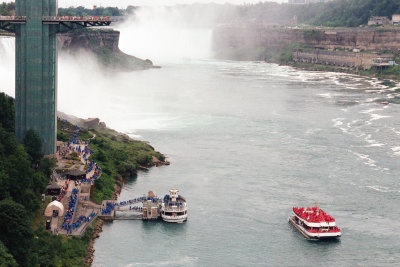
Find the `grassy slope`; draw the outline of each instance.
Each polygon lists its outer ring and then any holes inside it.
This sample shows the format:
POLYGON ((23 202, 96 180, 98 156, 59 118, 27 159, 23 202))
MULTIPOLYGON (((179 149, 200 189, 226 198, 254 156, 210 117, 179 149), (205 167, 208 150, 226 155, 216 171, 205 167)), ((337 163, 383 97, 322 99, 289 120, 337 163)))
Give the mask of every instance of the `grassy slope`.
MULTIPOLYGON (((125 178, 131 177, 136 175, 139 166, 148 168, 154 165, 153 158, 163 161, 165 160, 165 156, 154 150, 154 148, 145 142, 133 140, 127 136, 110 129, 102 127, 98 127, 90 132, 82 128, 78 138, 85 140, 91 139, 90 143, 90 149, 95 152, 89 159, 98 163, 102 170, 101 178, 96 180, 94 189, 91 194, 92 200, 99 203, 105 199, 110 199, 115 191, 115 185, 121 186, 125 178), (94 136, 90 133, 93 132, 96 138, 90 139, 94 136)), ((65 141, 71 138, 76 127, 68 122, 60 122, 58 130, 58 138, 65 141)))
POLYGON ((121 185, 124 179, 136 175, 139 166, 150 167, 154 165, 153 161, 153 157, 164 162, 165 158, 161 153, 157 152, 147 143, 133 140, 124 135, 121 135, 109 129, 95 129, 96 138, 91 142, 90 147, 95 153, 89 158, 99 164, 103 172, 101 178, 95 182, 95 189, 92 193, 92 199, 97 202, 101 202, 104 199, 110 199, 114 191, 114 184, 121 185))

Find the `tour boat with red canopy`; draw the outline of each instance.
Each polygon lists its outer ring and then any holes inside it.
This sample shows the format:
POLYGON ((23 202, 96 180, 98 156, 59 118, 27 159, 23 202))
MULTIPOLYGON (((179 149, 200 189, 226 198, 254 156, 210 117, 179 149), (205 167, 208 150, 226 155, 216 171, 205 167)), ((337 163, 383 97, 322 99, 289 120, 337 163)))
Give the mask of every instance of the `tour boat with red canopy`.
POLYGON ((324 239, 339 238, 341 235, 341 230, 337 227, 335 219, 331 216, 322 210, 317 205, 313 207, 293 207, 293 213, 289 218, 289 222, 301 233, 308 239, 324 239))

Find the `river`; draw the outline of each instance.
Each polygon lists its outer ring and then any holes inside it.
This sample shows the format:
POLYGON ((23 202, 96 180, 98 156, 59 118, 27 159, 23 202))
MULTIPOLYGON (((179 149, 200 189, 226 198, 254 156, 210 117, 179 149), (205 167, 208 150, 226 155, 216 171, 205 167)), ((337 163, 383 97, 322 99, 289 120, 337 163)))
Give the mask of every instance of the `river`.
POLYGON ((132 88, 114 88, 114 97, 101 103, 103 107, 112 111, 106 121, 112 121, 110 125, 137 138, 146 140, 167 155, 172 164, 143 172, 125 184, 119 199, 128 200, 152 190, 161 196, 174 186, 188 199, 189 219, 186 223, 178 225, 157 222, 121 221, 105 224, 100 237, 95 243, 95 266, 274 266, 331 264, 336 265, 381 265, 392 264, 399 261, 398 204, 400 199, 399 172, 400 147, 399 143, 400 129, 398 94, 392 89, 379 85, 376 80, 335 73, 308 72, 272 64, 253 62, 230 62, 199 60, 167 65, 161 69, 132 74, 132 88), (344 234, 338 242, 308 242, 286 222, 293 206, 313 205, 316 200, 323 209, 334 215, 344 234), (380 104, 389 100, 389 105, 380 104), (118 108, 112 108, 118 102, 118 108))
MULTIPOLYGON (((182 224, 168 224, 160 222, 120 221, 105 224, 101 235, 95 242, 95 257, 93 266, 313 266, 321 265, 344 266, 378 266, 393 265, 399 262, 400 234, 398 228, 400 193, 399 177, 400 165, 400 95, 398 87, 390 88, 383 86, 375 79, 337 73, 310 72, 261 62, 240 62, 212 60, 202 54, 191 59, 163 62, 163 68, 131 73, 101 73, 93 62, 86 58, 60 58, 59 77, 59 110, 82 117, 100 117, 110 127, 126 133, 134 138, 148 141, 158 150, 166 154, 172 165, 155 168, 140 173, 125 184, 119 199, 128 200, 152 190, 162 196, 175 186, 188 201, 189 220, 182 224), (320 207, 335 217, 343 235, 339 241, 319 242, 306 240, 287 223, 292 206, 312 206, 317 200, 320 207)), ((4 90, 13 96, 13 66, 8 60, 1 63, 0 68, 11 75, 2 75, 4 90)), ((13 42, 8 39, 0 52, 11 57, 13 42)), ((130 43, 122 31, 121 47, 128 50, 130 43)))

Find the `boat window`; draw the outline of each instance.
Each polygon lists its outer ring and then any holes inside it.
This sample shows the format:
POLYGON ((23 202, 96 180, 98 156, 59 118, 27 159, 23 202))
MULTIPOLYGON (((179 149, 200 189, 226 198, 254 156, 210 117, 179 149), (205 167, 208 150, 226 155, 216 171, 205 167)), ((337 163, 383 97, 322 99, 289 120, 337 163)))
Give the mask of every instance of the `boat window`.
POLYGON ((178 212, 177 215, 179 216, 184 215, 184 212, 178 212))
POLYGON ((165 215, 170 216, 172 216, 172 212, 165 212, 165 215))

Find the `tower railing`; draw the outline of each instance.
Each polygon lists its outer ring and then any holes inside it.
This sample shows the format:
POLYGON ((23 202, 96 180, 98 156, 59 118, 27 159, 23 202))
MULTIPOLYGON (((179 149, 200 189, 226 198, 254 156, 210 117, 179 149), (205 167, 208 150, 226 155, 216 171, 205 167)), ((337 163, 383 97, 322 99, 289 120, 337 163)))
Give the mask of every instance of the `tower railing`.
POLYGON ((26 16, 0 16, 0 21, 6 21, 12 23, 25 23, 26 21, 26 16))
POLYGON ((44 21, 42 22, 75 22, 73 21, 82 22, 113 22, 112 17, 108 16, 43 16, 42 20, 44 21))

